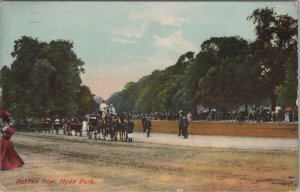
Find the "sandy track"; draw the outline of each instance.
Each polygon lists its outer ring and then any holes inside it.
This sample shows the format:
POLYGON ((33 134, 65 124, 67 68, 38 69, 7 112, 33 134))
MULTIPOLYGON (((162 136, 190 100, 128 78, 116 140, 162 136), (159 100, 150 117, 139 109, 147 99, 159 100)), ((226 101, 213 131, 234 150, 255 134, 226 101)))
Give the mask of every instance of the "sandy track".
POLYGON ((219 148, 230 149, 228 148, 237 149, 250 149, 281 150, 298 150, 298 139, 282 138, 272 138, 250 137, 245 137, 223 136, 208 136, 190 135, 188 139, 184 139, 180 137, 175 134, 169 134, 155 133, 151 134, 148 139, 145 134, 139 133, 135 133, 134 141, 144 142, 166 144, 172 145, 191 146, 204 147, 215 148, 219 148))
POLYGON ((149 139, 142 133, 135 133, 134 143, 97 140, 90 140, 86 137, 75 136, 55 135, 44 133, 17 132, 13 138, 13 145, 26 163, 23 168, 0 172, 0 191, 277 191, 288 191, 296 189, 298 178, 297 172, 298 160, 297 140, 290 139, 217 137, 191 135, 187 140, 172 134, 163 134, 153 133, 149 139), (39 184, 17 184, 17 179, 39 179, 39 184), (76 180, 76 184, 64 185, 59 182, 63 178, 76 180), (80 178, 93 179, 95 184, 79 184, 80 178), (41 184, 42 179, 55 180, 55 184, 41 184))
MULTIPOLYGON (((182 138, 184 137, 180 137, 175 134, 159 133, 151 133, 150 137, 146 137, 146 134, 141 132, 134 132, 134 142, 147 143, 151 143, 171 145, 184 146, 199 147, 212 148, 235 149, 241 149, 264 150, 289 150, 298 151, 298 139, 286 138, 276 138, 248 137, 226 136, 208 136, 190 135, 187 140, 182 138)), ((75 140, 89 141, 89 140, 84 132, 82 137, 78 136, 66 136, 61 134, 59 135, 55 135, 43 133, 32 133, 22 132, 16 134, 34 135, 36 134, 49 137, 63 139, 63 138, 75 140)), ((90 141, 98 142, 98 140, 91 139, 90 141)))

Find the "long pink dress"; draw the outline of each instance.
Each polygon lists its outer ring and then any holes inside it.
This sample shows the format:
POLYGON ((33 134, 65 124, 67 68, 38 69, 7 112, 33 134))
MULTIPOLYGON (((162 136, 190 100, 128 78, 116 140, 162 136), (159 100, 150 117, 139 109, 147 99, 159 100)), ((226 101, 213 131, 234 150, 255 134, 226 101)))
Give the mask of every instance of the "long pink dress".
POLYGON ((21 167, 24 163, 20 156, 18 155, 13 146, 11 140, 10 140, 14 132, 13 128, 10 127, 5 130, 6 134, 4 135, 2 135, 2 137, 0 141, 0 158, 1 170, 5 170, 21 167))

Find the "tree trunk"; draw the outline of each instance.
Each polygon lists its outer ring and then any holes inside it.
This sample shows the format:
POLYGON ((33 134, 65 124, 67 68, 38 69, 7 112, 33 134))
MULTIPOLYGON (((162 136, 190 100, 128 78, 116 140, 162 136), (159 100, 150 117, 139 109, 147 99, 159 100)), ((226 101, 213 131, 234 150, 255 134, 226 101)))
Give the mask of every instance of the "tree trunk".
POLYGON ((275 94, 274 91, 271 93, 270 100, 271 98, 271 105, 272 111, 274 111, 276 106, 276 103, 277 99, 275 94))

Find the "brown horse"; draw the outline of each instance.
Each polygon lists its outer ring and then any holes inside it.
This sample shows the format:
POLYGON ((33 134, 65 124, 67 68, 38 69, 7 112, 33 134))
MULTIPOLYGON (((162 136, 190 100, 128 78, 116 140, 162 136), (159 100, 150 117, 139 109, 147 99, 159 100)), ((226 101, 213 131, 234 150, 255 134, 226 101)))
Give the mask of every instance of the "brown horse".
POLYGON ((125 141, 126 135, 126 127, 124 122, 122 123, 121 119, 119 117, 115 116, 113 116, 112 119, 112 125, 113 133, 115 134, 113 134, 115 138, 113 139, 117 141, 119 139, 121 141, 125 141))

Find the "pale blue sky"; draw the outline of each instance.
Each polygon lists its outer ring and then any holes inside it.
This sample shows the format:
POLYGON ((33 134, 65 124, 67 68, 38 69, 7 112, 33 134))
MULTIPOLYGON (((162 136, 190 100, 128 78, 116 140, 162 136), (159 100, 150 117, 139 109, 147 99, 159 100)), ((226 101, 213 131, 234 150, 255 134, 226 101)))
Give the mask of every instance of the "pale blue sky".
POLYGON ((13 62, 10 54, 13 49, 14 41, 25 35, 47 42, 57 39, 71 40, 74 44, 74 50, 79 58, 85 62, 86 73, 82 75, 83 84, 89 86, 94 94, 107 98, 114 92, 121 90, 125 84, 131 81, 136 81, 143 76, 149 74, 156 69, 163 69, 175 63, 180 55, 188 51, 194 51, 198 53, 202 42, 212 37, 231 36, 238 35, 250 41, 255 39, 254 25, 246 19, 256 8, 273 7, 278 14, 287 14, 297 18, 297 5, 293 2, 162 2, 57 2, 42 2, 0 2, 0 9, 0 66, 9 65, 13 62))

